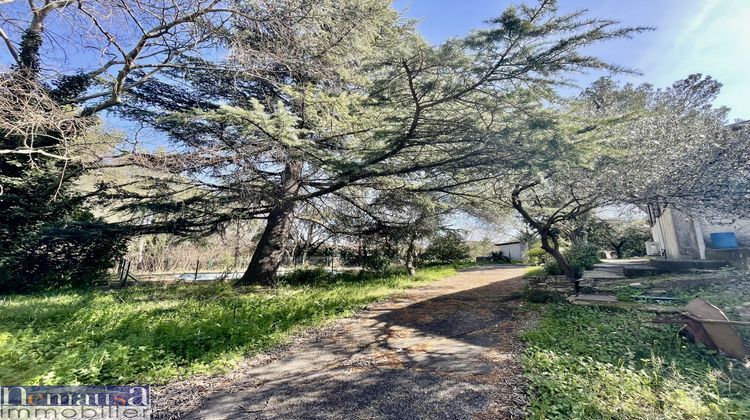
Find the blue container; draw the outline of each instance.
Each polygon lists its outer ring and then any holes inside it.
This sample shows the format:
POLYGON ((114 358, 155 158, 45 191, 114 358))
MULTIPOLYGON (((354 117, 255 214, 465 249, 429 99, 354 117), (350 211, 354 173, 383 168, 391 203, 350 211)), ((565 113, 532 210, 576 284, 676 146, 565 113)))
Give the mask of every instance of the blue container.
POLYGON ((717 249, 732 249, 737 248, 737 244, 736 237, 734 232, 720 232, 716 233, 711 233, 711 238, 712 248, 717 249))

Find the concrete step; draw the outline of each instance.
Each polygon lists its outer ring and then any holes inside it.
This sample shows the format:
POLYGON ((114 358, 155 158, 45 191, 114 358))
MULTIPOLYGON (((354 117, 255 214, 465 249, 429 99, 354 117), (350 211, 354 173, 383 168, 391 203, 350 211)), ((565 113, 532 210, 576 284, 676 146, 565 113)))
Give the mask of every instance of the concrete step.
POLYGON ((600 263, 593 266, 593 270, 604 271, 608 271, 617 274, 624 275, 625 270, 623 265, 619 264, 600 263))
POLYGON ((668 272, 687 272, 691 270, 714 270, 729 266, 729 263, 725 261, 715 260, 679 260, 653 259, 651 265, 661 270, 668 272))
POLYGON ((650 264, 651 258, 631 258, 627 259, 608 259, 600 260, 603 264, 622 265, 645 265, 650 264))
POLYGON ((624 269, 624 273, 625 277, 630 278, 653 276, 667 273, 666 271, 660 268, 649 265, 642 265, 640 266, 629 266, 624 269))
POLYGON ((568 301, 575 304, 590 304, 607 303, 611 303, 618 302, 617 296, 611 295, 606 295, 584 294, 579 294, 567 298, 568 301))
POLYGON ((650 259, 626 259, 624 260, 605 260, 598 264, 593 265, 595 270, 608 271, 630 278, 650 276, 662 274, 666 272, 652 265, 650 259))
POLYGON ((594 265, 592 270, 585 270, 582 277, 583 284, 595 284, 600 281, 617 280, 629 278, 636 278, 653 276, 675 272, 689 272, 699 270, 715 270, 729 265, 726 261, 706 260, 672 260, 655 259, 651 260, 624 260, 604 261, 594 265))
POLYGON ((582 279, 610 280, 625 279, 625 276, 611 271, 601 270, 593 269, 595 270, 585 270, 583 273, 582 279))

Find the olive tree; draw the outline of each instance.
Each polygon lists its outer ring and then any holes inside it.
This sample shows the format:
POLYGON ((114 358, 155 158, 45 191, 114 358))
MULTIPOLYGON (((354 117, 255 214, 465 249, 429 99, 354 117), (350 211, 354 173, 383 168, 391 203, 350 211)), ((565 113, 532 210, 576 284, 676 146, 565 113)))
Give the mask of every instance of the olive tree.
POLYGON ((646 255, 645 242, 651 240, 651 230, 646 220, 630 220, 608 219, 593 217, 586 226, 588 241, 597 245, 603 249, 615 251, 618 258, 624 258, 638 256, 646 255))
POLYGON ((599 80, 573 100, 563 101, 555 108, 538 108, 525 124, 524 141, 515 145, 516 166, 511 166, 504 162, 497 170, 499 180, 493 184, 494 195, 499 202, 516 210, 531 228, 539 234, 542 248, 554 257, 563 272, 573 280, 581 273, 570 265, 561 251, 561 238, 573 228, 584 226, 592 211, 599 207, 618 204, 672 206, 700 211, 714 208, 739 214, 745 210, 748 194, 747 179, 733 175, 748 172, 748 147, 745 129, 727 125, 726 110, 711 105, 721 85, 709 77, 693 75, 665 89, 655 89, 649 85, 619 85, 607 78, 599 80))

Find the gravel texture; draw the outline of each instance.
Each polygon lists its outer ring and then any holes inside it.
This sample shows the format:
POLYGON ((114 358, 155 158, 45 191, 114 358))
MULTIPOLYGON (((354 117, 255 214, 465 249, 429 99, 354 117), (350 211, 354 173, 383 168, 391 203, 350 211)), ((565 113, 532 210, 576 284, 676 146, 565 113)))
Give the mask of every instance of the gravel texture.
POLYGON ((155 418, 224 419, 415 419, 522 418, 527 401, 525 384, 521 375, 521 345, 517 335, 533 321, 528 312, 520 312, 523 268, 511 266, 486 266, 469 269, 425 287, 410 290, 391 300, 372 305, 357 316, 335 322, 324 328, 309 330, 285 346, 268 353, 248 359, 227 375, 193 378, 156 389, 154 393, 155 418))

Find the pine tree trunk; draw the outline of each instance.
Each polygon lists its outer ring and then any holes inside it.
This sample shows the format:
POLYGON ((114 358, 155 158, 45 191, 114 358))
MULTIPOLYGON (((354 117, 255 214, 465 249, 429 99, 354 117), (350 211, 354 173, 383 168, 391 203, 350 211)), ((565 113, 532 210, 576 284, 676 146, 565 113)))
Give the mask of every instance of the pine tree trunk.
POLYGON ((300 183, 302 164, 292 160, 286 165, 282 179, 282 201, 273 208, 269 214, 266 226, 253 254, 249 266, 240 280, 240 284, 251 284, 272 285, 276 283, 278 269, 281 264, 284 252, 284 246, 292 227, 295 202, 294 198, 300 187, 300 183))
POLYGON ((310 250, 311 246, 313 231, 313 226, 311 222, 308 227, 307 237, 306 237, 302 254, 302 265, 305 266, 307 265, 307 257, 310 250))
POLYGON ((415 246, 416 239, 413 234, 410 239, 406 253, 405 264, 407 272, 410 277, 414 277, 416 273, 415 265, 416 249, 416 244, 415 246))
POLYGON ((367 266, 369 256, 368 251, 368 245, 366 241, 366 239, 361 236, 360 235, 359 241, 360 239, 359 258, 359 263, 360 267, 365 268, 366 264, 367 266))
POLYGON ((239 262, 241 257, 240 236, 240 223, 238 220, 237 222, 235 234, 234 259, 233 270, 236 271, 239 266, 239 262))

